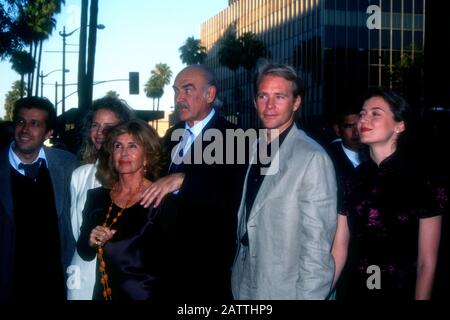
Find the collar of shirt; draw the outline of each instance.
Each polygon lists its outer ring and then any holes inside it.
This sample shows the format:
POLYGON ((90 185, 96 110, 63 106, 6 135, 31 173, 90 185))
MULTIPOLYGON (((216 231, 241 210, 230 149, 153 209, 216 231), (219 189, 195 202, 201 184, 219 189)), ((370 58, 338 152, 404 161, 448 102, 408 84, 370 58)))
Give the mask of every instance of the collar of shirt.
POLYGON ((354 167, 356 168, 360 163, 361 161, 358 152, 356 152, 345 147, 343 143, 341 141, 341 145, 343 150, 347 157, 351 162, 353 166, 354 167))
POLYGON ((267 145, 267 154, 270 158, 272 150, 271 146, 274 141, 278 140, 278 149, 276 150, 280 150, 279 149, 290 131, 291 131, 292 127, 295 125, 294 122, 292 122, 289 127, 284 130, 281 134, 268 144, 267 145))
POLYGON ((186 144, 185 150, 188 150, 190 146, 197 137, 201 133, 205 126, 209 123, 213 116, 214 116, 215 112, 214 107, 207 116, 202 120, 196 123, 193 127, 189 127, 186 121, 185 124, 185 129, 187 130, 189 129, 191 133, 189 139, 186 144))
MULTIPOLYGON (((10 144, 8 155, 9 159, 9 162, 14 169, 23 175, 25 175, 25 171, 23 169, 19 169, 19 165, 20 163, 24 163, 25 165, 25 162, 21 161, 19 157, 16 154, 13 149, 15 144, 14 141, 10 144)), ((38 156, 31 162, 33 163, 37 162, 39 158, 42 158, 46 163, 48 168, 48 164, 43 147, 41 147, 38 156)))
POLYGON ((201 133, 203 129, 209 122, 212 118, 214 116, 215 112, 214 107, 207 116, 202 120, 196 123, 195 125, 191 127, 190 128, 186 121, 185 124, 185 129, 189 129, 192 133, 194 137, 194 139, 201 133))

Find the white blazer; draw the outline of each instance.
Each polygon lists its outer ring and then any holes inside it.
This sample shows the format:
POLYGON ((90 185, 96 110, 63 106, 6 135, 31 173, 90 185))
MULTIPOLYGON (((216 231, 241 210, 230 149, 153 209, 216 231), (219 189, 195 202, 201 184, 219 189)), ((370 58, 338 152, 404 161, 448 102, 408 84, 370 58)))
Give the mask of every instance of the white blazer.
MULTIPOLYGON (((71 193, 71 215, 72 231, 75 239, 78 239, 82 222, 82 215, 87 195, 88 190, 101 186, 95 175, 97 171, 97 163, 95 164, 87 164, 79 167, 73 172, 70 189, 71 193)), ((68 273, 68 278, 67 282, 68 290, 68 300, 91 300, 92 298, 96 275, 96 259, 89 261, 85 261, 79 256, 77 251, 75 251, 68 273)))

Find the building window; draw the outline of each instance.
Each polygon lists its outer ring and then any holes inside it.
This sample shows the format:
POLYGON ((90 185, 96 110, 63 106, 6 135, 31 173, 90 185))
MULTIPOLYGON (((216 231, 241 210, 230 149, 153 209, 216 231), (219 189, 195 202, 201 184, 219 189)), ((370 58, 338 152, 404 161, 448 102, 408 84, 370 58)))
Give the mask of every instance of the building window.
POLYGON ((399 30, 393 30, 392 33, 392 49, 395 50, 400 50, 401 48, 401 31, 399 30))
POLYGON ((403 12, 405 13, 412 14, 413 10, 413 0, 403 0, 403 12))
POLYGON ((423 46, 423 33, 419 31, 418 31, 414 33, 414 43, 416 51, 418 49, 420 50, 423 46))
POLYGON ((412 32, 410 31, 404 31, 403 36, 404 43, 403 47, 404 49, 409 50, 411 49, 413 45, 412 40, 412 32))
POLYGON ((424 0, 414 0, 414 12, 417 14, 418 13, 422 14, 424 10, 423 9, 424 0))

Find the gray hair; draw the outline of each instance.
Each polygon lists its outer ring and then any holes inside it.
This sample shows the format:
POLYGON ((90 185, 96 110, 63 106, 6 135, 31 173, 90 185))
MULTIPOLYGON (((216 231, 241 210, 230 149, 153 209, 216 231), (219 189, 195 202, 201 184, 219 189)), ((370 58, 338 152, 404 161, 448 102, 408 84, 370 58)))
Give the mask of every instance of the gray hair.
POLYGON ((201 64, 197 64, 193 65, 190 65, 181 70, 179 73, 180 74, 186 71, 194 70, 198 70, 201 71, 205 79, 208 86, 213 86, 217 88, 218 88, 217 78, 215 74, 208 66, 201 64))

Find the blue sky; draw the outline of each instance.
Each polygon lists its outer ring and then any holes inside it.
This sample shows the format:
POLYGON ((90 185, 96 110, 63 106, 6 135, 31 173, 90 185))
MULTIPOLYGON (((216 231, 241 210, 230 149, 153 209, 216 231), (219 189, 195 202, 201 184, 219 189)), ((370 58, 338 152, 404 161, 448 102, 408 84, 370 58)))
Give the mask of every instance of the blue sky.
MULTIPOLYGON (((152 100, 146 97, 143 87, 150 76, 150 72, 156 64, 161 62, 169 65, 174 75, 184 67, 179 57, 178 49, 189 36, 200 37, 200 24, 227 7, 228 0, 194 0, 190 1, 170 0, 100 0, 98 22, 105 25, 106 29, 98 30, 94 81, 128 78, 129 71, 137 71, 140 75, 140 95, 128 95, 128 82, 110 82, 94 86, 94 99, 101 97, 109 90, 116 90, 134 109, 152 109, 152 100)), ((56 16, 57 26, 52 35, 44 44, 41 69, 45 74, 56 69, 62 69, 62 53, 44 52, 48 51, 62 51, 62 37, 58 34, 66 25, 66 34, 79 27, 80 0, 67 0, 60 14, 56 16)), ((0 61, 0 117, 4 117, 4 102, 6 93, 10 90, 13 82, 20 79, 19 75, 12 70, 9 60, 0 61)), ((44 95, 54 102, 55 96, 55 82, 62 83, 61 72, 55 72, 44 78, 44 95)), ((70 70, 66 75, 66 84, 76 83, 78 57, 77 53, 66 53, 66 68, 70 70)), ((173 104, 173 91, 170 85, 165 87, 165 93, 160 102, 160 108, 168 111, 173 104)), ((67 44, 66 51, 78 51, 79 31, 66 38, 67 44)), ((66 99, 66 110, 77 106, 77 95, 74 94, 66 99)), ((77 86, 66 86, 66 96, 75 91, 77 86)), ((61 87, 57 98, 61 100, 61 87)), ((61 105, 58 104, 58 115, 61 111, 61 105)))

